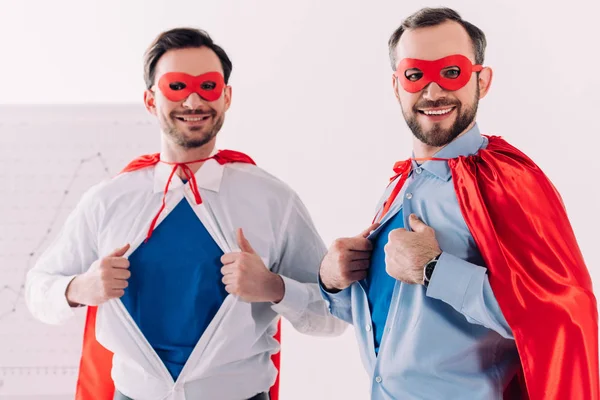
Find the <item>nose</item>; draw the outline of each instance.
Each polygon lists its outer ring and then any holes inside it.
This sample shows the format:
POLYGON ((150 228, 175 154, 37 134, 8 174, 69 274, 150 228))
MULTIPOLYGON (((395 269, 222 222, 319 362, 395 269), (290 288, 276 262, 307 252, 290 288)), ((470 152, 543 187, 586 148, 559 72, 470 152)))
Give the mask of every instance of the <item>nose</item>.
POLYGON ((200 108, 203 106, 203 101, 200 96, 196 93, 191 93, 182 104, 183 107, 188 109, 193 110, 200 108))
POLYGON ((444 90, 437 84, 438 83, 432 82, 424 89, 423 94, 423 98, 432 101, 438 100, 441 96, 442 98, 444 90))

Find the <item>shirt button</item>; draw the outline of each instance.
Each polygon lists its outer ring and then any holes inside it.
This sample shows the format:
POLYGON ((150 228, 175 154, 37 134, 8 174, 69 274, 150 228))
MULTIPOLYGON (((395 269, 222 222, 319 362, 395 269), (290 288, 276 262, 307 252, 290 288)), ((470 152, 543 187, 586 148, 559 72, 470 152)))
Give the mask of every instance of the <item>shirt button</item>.
POLYGON ((365 327, 366 331, 370 332, 372 328, 370 327, 372 326, 367 324, 365 327))
POLYGON ((421 169, 423 168, 419 167, 415 170, 417 174, 421 174, 423 170, 421 169))
POLYGON ((375 380, 377 383, 381 383, 382 382, 382 378, 379 376, 378 375, 375 379, 375 380))
POLYGON ((406 195, 406 199, 410 200, 410 198, 411 200, 413 196, 412 193, 407 193, 406 195))

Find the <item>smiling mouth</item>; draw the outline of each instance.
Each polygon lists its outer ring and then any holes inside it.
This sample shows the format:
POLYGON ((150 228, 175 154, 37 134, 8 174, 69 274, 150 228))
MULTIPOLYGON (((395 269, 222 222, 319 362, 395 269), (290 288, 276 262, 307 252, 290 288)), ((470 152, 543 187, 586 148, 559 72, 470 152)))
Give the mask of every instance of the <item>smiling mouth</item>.
POLYGON ((449 113, 455 109, 456 107, 454 106, 453 106, 441 109, 429 110, 418 110, 419 113, 430 116, 434 116, 445 115, 449 113))
POLYGON ((202 115, 200 116, 179 117, 174 117, 177 119, 184 122, 198 122, 207 120, 212 116, 210 115, 202 115))

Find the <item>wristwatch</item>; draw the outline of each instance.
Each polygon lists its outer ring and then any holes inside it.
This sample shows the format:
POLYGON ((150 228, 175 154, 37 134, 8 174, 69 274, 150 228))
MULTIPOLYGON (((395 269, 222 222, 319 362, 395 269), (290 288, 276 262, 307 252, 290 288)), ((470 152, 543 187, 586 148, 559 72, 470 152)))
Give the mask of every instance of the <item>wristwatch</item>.
POLYGON ((424 286, 428 287, 430 281, 434 271, 436 265, 441 255, 442 254, 439 254, 431 260, 425 264, 424 271, 424 286))

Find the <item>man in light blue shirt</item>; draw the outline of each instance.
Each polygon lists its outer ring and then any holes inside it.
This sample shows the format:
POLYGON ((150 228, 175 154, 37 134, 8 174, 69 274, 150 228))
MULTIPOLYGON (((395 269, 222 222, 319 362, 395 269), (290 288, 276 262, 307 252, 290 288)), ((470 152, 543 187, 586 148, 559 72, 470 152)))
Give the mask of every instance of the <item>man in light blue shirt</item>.
POLYGON ((329 303, 332 314, 354 325, 363 363, 372 380, 371 397, 376 400, 401 399, 502 399, 505 388, 519 369, 519 357, 511 329, 503 315, 492 290, 481 254, 461 213, 447 159, 475 154, 489 144, 487 138, 481 135, 475 120, 478 101, 487 94, 492 78, 492 70, 482 66, 486 41, 483 32, 449 9, 423 9, 406 19, 390 40, 390 57, 395 71, 394 90, 414 139, 412 168, 399 192, 391 195, 400 177, 387 188, 378 207, 378 223, 356 238, 337 239, 322 263, 320 277, 322 294, 329 303))

